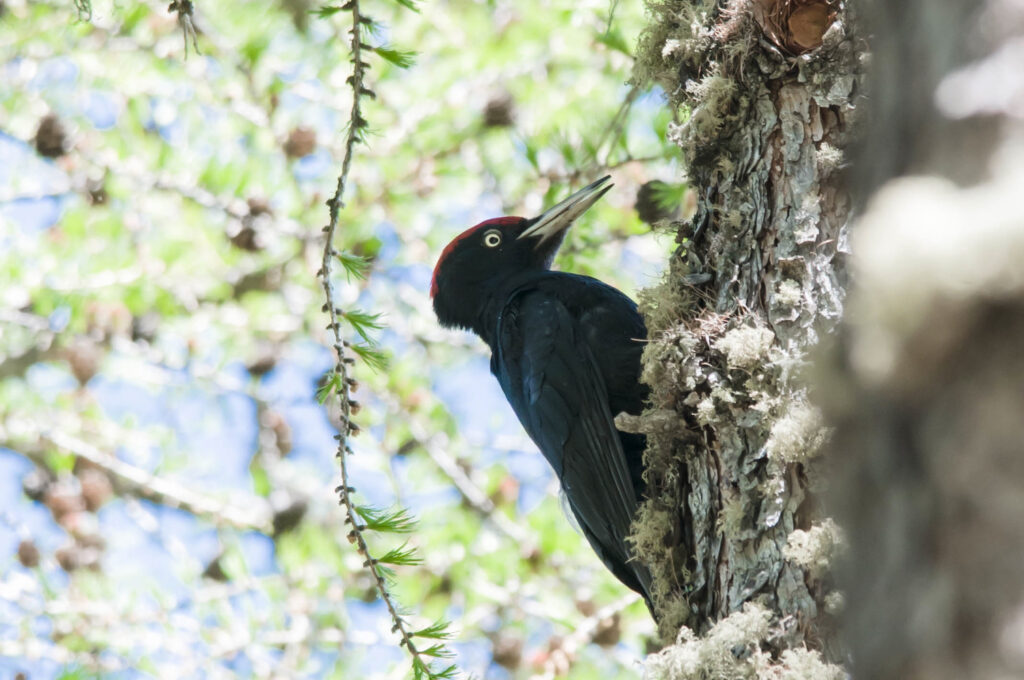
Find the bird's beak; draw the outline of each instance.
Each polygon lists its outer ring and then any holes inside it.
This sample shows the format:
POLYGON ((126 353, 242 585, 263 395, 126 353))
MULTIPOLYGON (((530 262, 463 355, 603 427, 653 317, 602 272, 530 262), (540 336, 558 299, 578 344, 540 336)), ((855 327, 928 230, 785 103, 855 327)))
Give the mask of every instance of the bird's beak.
POLYGON ((608 182, 611 176, 607 175, 581 189, 542 214, 535 223, 522 232, 518 238, 536 238, 539 245, 548 241, 552 238, 563 234, 568 227, 608 191, 613 185, 608 182))

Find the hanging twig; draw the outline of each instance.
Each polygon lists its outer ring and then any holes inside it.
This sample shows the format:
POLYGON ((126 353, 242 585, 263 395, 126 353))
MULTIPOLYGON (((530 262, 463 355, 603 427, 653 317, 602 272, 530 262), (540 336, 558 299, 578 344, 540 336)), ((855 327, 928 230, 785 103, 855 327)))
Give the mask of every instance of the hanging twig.
POLYGON ((408 522, 401 522, 400 512, 390 515, 375 514, 357 505, 351 496, 354 490, 350 484, 347 456, 352 452, 347 439, 359 430, 352 420, 352 402, 350 392, 356 383, 349 375, 348 367, 355 361, 346 354, 348 349, 355 348, 341 337, 341 318, 352 319, 335 302, 332 276, 334 260, 343 255, 333 245, 356 143, 363 141, 368 124, 361 112, 362 97, 374 95, 363 83, 368 65, 363 59, 362 50, 371 49, 362 37, 364 27, 372 25, 372 21, 361 14, 358 0, 349 0, 339 9, 350 11, 352 19, 349 31, 353 70, 347 81, 353 93, 352 102, 341 170, 334 195, 327 202, 330 218, 325 229, 325 242, 319 275, 326 299, 324 307, 330 318, 328 329, 332 332, 336 360, 325 389, 333 392, 338 400, 341 426, 337 435, 341 484, 337 490, 350 530, 348 538, 357 548, 393 621, 392 630, 400 635, 400 642, 411 654, 415 678, 452 678, 456 669, 452 664, 440 670, 433 670, 432 660, 451 655, 440 641, 447 639, 446 624, 437 624, 415 631, 401 614, 388 586, 389 568, 385 565, 415 564, 418 558, 403 546, 378 557, 372 555, 364 533, 370 523, 381 522, 408 527, 408 522), (415 637, 431 639, 433 643, 423 649, 417 646, 415 637))
POLYGON ((185 58, 187 59, 188 55, 189 39, 191 37, 194 50, 198 54, 202 54, 199 49, 196 30, 193 17, 194 13, 194 5, 192 0, 172 0, 168 7, 168 12, 173 12, 177 14, 177 21, 182 30, 184 44, 185 58))
MULTIPOLYGON (((102 470, 110 476, 115 484, 134 495, 164 505, 181 508, 199 517, 204 517, 217 525, 225 525, 244 530, 254 530, 267 534, 271 534, 271 510, 263 499, 250 498, 245 508, 203 495, 175 481, 157 476, 123 461, 83 440, 59 430, 40 432, 40 444, 47 441, 53 446, 69 452, 102 470)), ((27 457, 38 464, 45 466, 44 448, 20 447, 27 457)))

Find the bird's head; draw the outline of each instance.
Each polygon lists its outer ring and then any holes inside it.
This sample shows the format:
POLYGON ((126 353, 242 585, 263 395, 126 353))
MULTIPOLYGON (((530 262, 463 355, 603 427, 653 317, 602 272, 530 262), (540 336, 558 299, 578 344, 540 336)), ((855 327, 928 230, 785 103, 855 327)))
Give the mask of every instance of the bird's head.
POLYGON ((514 276, 526 272, 547 270, 572 223, 610 189, 609 176, 605 176, 573 194, 535 218, 501 217, 487 220, 463 232, 448 244, 442 252, 434 269, 430 291, 435 312, 442 325, 477 330, 486 303, 514 276))

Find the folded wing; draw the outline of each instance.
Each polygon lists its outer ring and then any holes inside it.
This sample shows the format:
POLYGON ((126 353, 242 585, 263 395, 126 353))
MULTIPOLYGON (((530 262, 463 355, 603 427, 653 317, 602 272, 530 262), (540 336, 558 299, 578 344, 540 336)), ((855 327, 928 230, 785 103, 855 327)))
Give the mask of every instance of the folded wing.
POLYGON ((539 289, 520 293, 504 308, 499 324, 491 367, 524 427, 554 469, 583 532, 603 562, 626 585, 649 598, 650 576, 644 567, 631 559, 625 542, 638 502, 620 438, 614 426, 606 385, 580 322, 559 299, 539 289))

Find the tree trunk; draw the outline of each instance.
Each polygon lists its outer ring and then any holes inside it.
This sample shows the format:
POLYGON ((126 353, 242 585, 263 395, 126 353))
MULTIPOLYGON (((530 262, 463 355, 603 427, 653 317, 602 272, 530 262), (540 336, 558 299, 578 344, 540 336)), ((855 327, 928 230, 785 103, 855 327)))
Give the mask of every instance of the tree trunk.
POLYGON ((648 434, 649 498, 634 529, 638 552, 652 565, 663 638, 679 642, 648 661, 649 670, 658 677, 745 678, 792 672, 799 677, 841 677, 834 618, 842 598, 833 591, 827 569, 840 541, 834 524, 825 517, 816 498, 823 479, 815 462, 826 436, 819 415, 809 402, 802 369, 810 349, 837 324, 843 301, 847 232, 851 203, 839 177, 851 133, 863 46, 856 36, 849 8, 823 0, 734 0, 730 2, 672 0, 651 5, 654 20, 641 41, 636 78, 661 81, 675 107, 688 107, 691 115, 672 132, 685 156, 690 184, 698 197, 694 218, 676 225, 679 246, 664 282, 641 298, 652 339, 645 355, 645 379, 652 385, 652 405, 636 426, 648 434))
POLYGON ((853 233, 856 276, 838 346, 830 358, 828 415, 836 427, 834 445, 842 524, 849 534, 850 569, 843 583, 849 605, 848 636, 856 677, 873 680, 1003 678, 1024 677, 1024 211, 1021 200, 1024 177, 1024 6, 1010 0, 873 0, 863 10, 873 37, 868 123, 855 167, 856 184, 869 207, 853 233))

